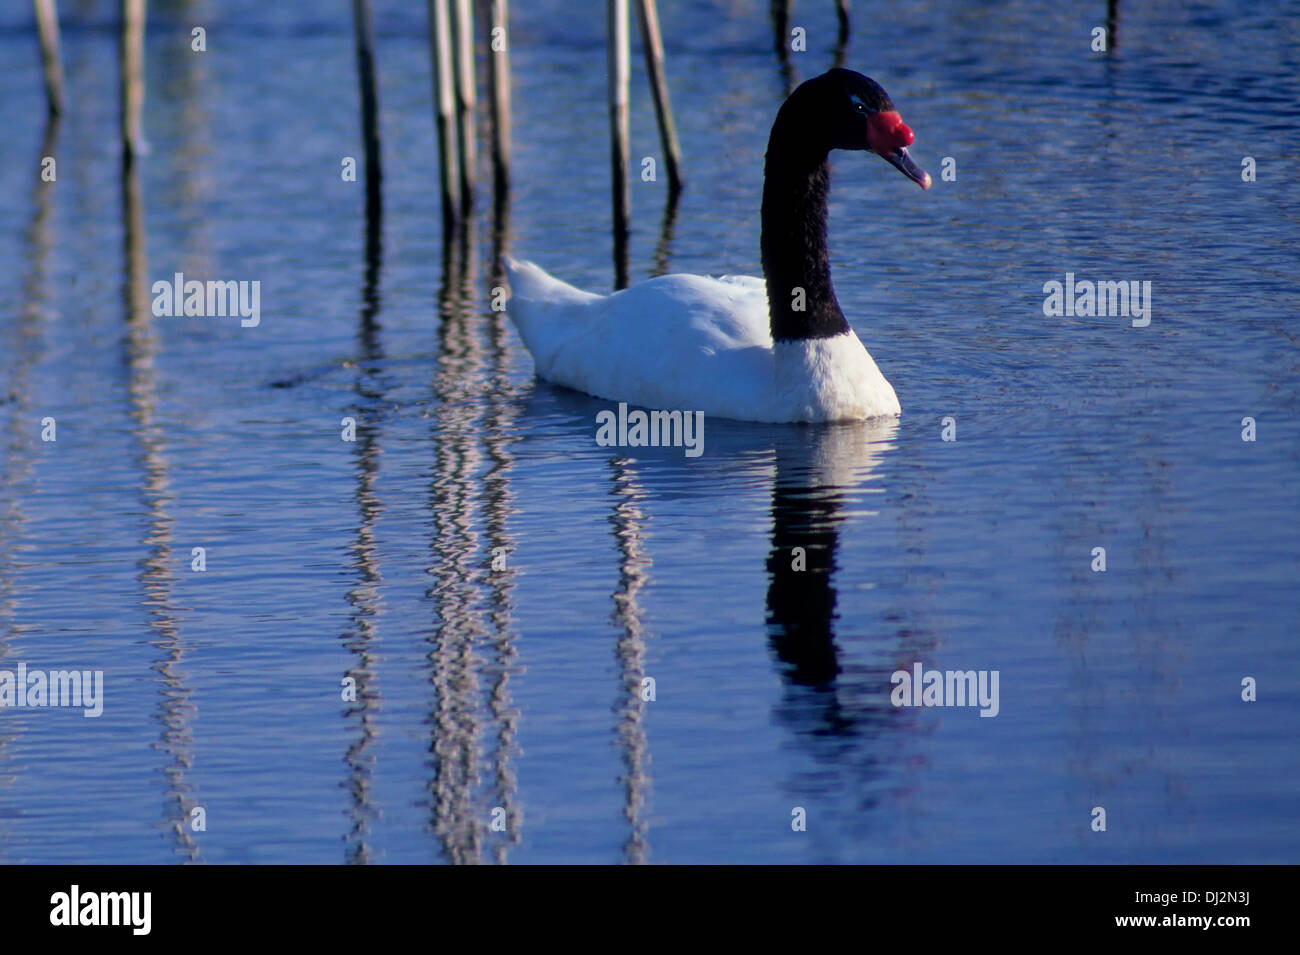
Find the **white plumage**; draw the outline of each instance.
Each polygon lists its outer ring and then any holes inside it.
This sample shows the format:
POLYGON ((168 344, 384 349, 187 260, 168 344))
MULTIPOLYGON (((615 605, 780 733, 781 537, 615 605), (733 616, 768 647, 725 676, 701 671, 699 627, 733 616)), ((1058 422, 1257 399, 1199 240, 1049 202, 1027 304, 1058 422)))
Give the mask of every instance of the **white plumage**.
POLYGON ((624 401, 652 409, 703 411, 706 416, 765 422, 819 422, 863 419, 900 413, 895 392, 852 330, 834 337, 774 343, 771 336, 765 283, 759 278, 738 276, 715 278, 683 274, 662 276, 606 296, 585 292, 553 277, 533 263, 505 259, 511 290, 507 310, 534 360, 537 374, 546 380, 610 400, 624 401))

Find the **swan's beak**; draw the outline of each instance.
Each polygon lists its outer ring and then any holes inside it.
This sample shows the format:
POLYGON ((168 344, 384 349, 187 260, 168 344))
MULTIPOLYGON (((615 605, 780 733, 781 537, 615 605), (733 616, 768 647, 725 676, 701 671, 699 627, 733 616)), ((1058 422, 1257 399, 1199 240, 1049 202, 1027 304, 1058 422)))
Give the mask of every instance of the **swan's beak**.
POLYGON ((868 148, 888 161, 925 191, 931 187, 931 177, 912 160, 906 148, 914 142, 914 135, 909 127, 905 125, 897 111, 889 110, 872 113, 868 119, 867 128, 868 148))
POLYGON ((930 175, 915 163, 908 152, 906 147, 899 147, 884 158, 902 172, 906 176, 920 186, 923 190, 927 190, 931 187, 932 181, 930 175))

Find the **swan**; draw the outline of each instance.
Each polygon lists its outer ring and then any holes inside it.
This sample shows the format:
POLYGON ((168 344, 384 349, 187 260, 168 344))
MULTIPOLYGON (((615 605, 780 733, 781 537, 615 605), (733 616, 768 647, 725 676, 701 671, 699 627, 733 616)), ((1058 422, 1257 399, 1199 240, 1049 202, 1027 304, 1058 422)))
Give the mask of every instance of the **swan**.
POLYGON ((826 243, 828 154, 831 149, 868 150, 884 158, 925 191, 932 178, 913 161, 906 148, 915 140, 885 90, 870 77, 839 67, 801 84, 782 105, 773 124, 766 154, 761 216, 761 258, 765 280, 744 276, 707 277, 682 273, 657 277, 609 295, 586 293, 556 278, 530 262, 504 258, 510 291, 506 309, 533 359, 538 377, 594 396, 655 409, 685 409, 730 419, 776 423, 857 420, 901 413, 895 392, 844 317, 832 287, 826 243))

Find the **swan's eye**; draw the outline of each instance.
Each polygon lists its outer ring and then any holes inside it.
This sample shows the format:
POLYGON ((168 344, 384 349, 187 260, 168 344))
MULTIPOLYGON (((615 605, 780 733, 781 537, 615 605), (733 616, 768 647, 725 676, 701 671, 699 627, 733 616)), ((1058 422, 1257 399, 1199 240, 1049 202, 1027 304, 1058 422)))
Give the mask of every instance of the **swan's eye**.
POLYGON ((863 100, 856 95, 850 93, 850 97, 855 111, 861 114, 868 114, 870 111, 863 100))

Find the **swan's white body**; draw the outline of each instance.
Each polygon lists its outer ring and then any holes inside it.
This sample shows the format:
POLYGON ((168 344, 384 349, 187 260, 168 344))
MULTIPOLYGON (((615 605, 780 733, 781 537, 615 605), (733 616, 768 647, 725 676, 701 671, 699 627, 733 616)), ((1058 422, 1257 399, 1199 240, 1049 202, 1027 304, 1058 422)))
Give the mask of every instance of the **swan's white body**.
POLYGON ((762 422, 819 422, 864 419, 900 413, 894 390, 852 330, 833 337, 774 343, 771 336, 765 283, 759 278, 732 276, 713 278, 683 274, 661 276, 607 296, 584 292, 553 277, 534 264, 505 259, 512 294, 507 308, 542 378, 604 399, 622 401, 652 409, 702 411, 707 416, 762 422))

